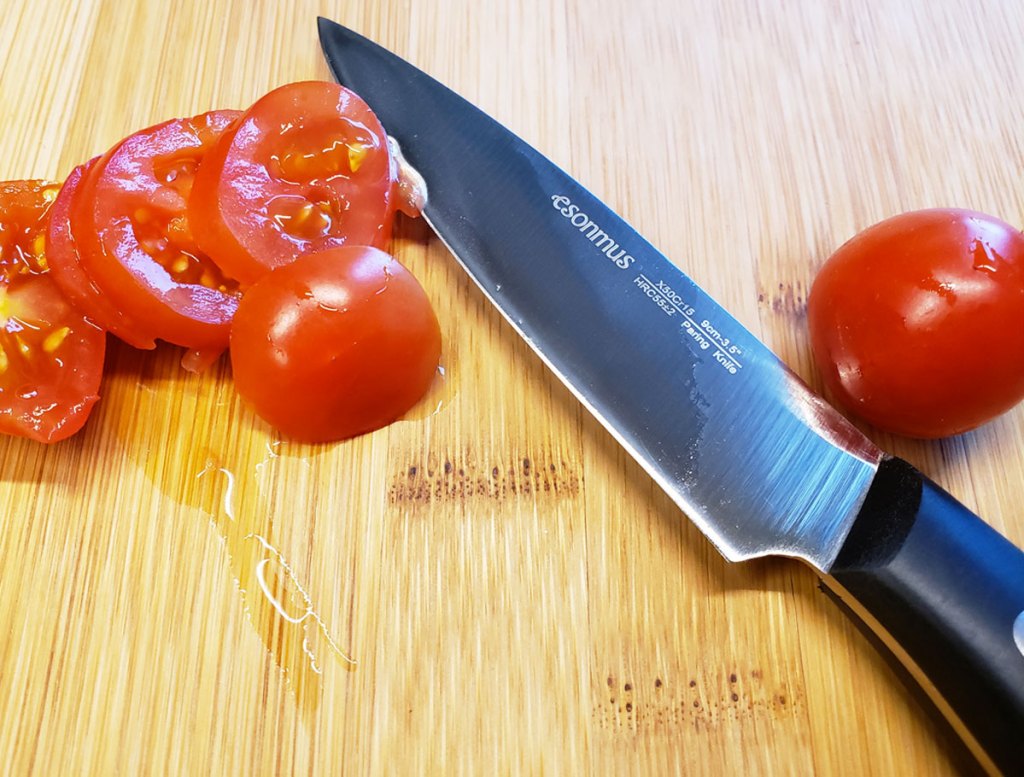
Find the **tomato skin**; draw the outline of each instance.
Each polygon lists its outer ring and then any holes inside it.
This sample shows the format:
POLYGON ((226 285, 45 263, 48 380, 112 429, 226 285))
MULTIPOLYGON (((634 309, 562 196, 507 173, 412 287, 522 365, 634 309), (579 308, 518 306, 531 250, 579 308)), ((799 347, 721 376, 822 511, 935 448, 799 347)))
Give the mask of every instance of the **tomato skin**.
POLYGON ((0 433, 23 437, 47 444, 65 439, 82 428, 98 398, 106 340, 105 333, 71 307, 52 278, 45 249, 51 203, 56 199, 58 186, 37 180, 0 183, 0 433))
POLYGON ((214 351, 226 348, 231 317, 237 305, 237 284, 225 278, 197 247, 186 215, 192 180, 200 159, 231 123, 241 115, 238 111, 213 111, 188 119, 174 119, 136 132, 121 141, 94 163, 72 196, 70 228, 78 251, 80 268, 106 299, 106 307, 115 309, 121 325, 109 314, 100 318, 111 331, 137 347, 153 348, 156 338, 185 347, 214 351))
POLYGON ((339 440, 375 430, 397 419, 424 395, 436 375, 441 343, 438 323, 425 292, 413 276, 396 259, 373 247, 342 247, 307 255, 269 273, 245 292, 232 325, 230 352, 236 387, 259 415, 284 434, 301 441, 320 442, 339 440))
POLYGON ((288 84, 271 91, 251 106, 229 133, 224 134, 204 160, 196 176, 190 210, 199 246, 230 276, 247 286, 271 269, 285 265, 301 255, 345 245, 387 246, 395 211, 396 168, 382 126, 363 100, 342 86, 330 82, 310 81, 288 84))
POLYGON ((825 263, 813 284, 808 300, 808 322, 813 352, 828 395, 849 412, 883 430, 918 438, 944 437, 968 431, 1010 409, 1024 397, 1024 234, 1008 224, 980 212, 958 209, 933 209, 900 214, 866 229, 838 249, 825 263))

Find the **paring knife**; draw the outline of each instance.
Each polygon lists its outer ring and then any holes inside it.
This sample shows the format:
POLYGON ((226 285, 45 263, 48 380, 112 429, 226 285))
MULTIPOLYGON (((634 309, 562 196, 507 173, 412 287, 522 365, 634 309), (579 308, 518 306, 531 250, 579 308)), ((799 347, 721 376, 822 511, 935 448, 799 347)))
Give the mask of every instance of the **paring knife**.
POLYGON ((770 351, 624 221, 548 159, 458 95, 384 48, 333 22, 319 18, 320 41, 333 75, 367 101, 427 187, 423 216, 486 295, 547 364, 730 561, 777 554, 803 560, 815 569, 834 598, 897 657, 988 771, 1024 775, 1024 554, 908 463, 884 454, 836 411, 815 395, 770 351))

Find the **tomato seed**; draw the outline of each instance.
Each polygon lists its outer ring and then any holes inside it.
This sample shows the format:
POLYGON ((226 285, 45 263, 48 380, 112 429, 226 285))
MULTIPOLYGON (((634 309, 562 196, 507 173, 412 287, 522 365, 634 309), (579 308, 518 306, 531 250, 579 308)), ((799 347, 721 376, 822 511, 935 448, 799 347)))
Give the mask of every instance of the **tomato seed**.
POLYGON ((184 254, 180 254, 170 265, 170 272, 177 274, 182 274, 189 268, 190 260, 188 256, 184 254))
POLYGON ((31 355, 31 348, 18 334, 13 336, 19 351, 25 358, 29 358, 31 355))
POLYGON ((300 227, 308 221, 313 211, 313 204, 310 202, 306 202, 292 218, 291 223, 293 227, 300 227))
POLYGON ((347 144, 349 165, 351 172, 355 173, 358 170, 368 153, 369 147, 360 143, 347 144))
POLYGON ((43 350, 48 353, 52 353, 57 350, 64 341, 70 332, 70 328, 65 325, 47 335, 42 344, 43 350))

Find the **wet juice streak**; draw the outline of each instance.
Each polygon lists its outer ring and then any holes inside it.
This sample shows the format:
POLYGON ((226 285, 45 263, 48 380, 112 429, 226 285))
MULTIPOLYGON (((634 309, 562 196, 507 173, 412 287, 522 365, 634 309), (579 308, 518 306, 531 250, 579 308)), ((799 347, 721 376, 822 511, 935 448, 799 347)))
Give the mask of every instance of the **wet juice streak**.
MULTIPOLYGON (((282 552, 271 496, 275 489, 287 488, 297 473, 288 469, 308 462, 301 458, 281 454, 282 443, 249 413, 237 413, 238 401, 226 360, 222 359, 198 375, 181 371, 175 351, 163 350, 154 355, 115 345, 110 353, 115 373, 140 375, 125 388, 132 401, 121 404, 127 411, 114 417, 116 433, 153 485, 177 504, 203 512, 223 542, 231 574, 236 583, 248 618, 276 665, 281 669, 307 723, 320 706, 324 672, 337 665, 352 671, 358 663, 343 649, 301 577, 282 552)), ((445 367, 440 366, 431 390, 402 420, 418 420, 435 414, 450 404, 454 391, 445 367)))
POLYGON ((265 505, 249 506, 252 498, 246 495, 259 490, 256 479, 239 484, 236 474, 211 458, 196 476, 196 506, 208 512, 214 525, 224 542, 230 567, 250 620, 274 661, 285 674, 299 707, 305 716, 312 715, 319 706, 324 666, 327 661, 334 660, 350 670, 357 663, 339 647, 308 593, 285 558, 271 540, 273 526, 265 505))
MULTIPOLYGON (((196 376, 181 372, 174 353, 168 351, 157 370, 164 368, 173 378, 173 382, 145 381, 131 387, 136 407, 116 419, 117 434, 136 455, 149 480, 171 500, 204 513, 223 541, 230 571, 237 585, 247 617, 289 685, 304 719, 309 722, 321 703, 324 671, 333 664, 352 670, 357 663, 337 643, 308 590, 280 550, 275 536, 273 511, 266 491, 275 481, 287 482, 287 467, 300 461, 278 453, 281 443, 262 430, 249 427, 244 434, 224 435, 224 430, 235 422, 227 411, 236 397, 224 364, 196 376), (188 439, 186 443, 174 447, 176 455, 170 464, 161 454, 173 439, 188 439), (191 417, 194 423, 182 424, 182 416, 191 417), (187 397, 188 407, 182 406, 181 396, 187 397)), ((116 348, 113 356, 127 372, 137 368, 144 356, 129 348, 116 348)))
POLYGON ((452 401, 454 394, 447 368, 444 364, 439 364, 434 379, 424 396, 398 420, 403 421, 419 421, 439 413, 452 401))

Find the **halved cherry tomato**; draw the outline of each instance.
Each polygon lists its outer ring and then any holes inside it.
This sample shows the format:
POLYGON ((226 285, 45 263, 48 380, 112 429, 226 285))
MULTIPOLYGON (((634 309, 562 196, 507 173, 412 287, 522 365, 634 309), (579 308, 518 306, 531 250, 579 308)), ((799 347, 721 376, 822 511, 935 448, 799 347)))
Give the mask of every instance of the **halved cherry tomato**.
POLYGON ((0 184, 0 432, 49 443, 66 438, 82 427, 98 397, 105 346, 105 333, 70 306, 49 274, 45 250, 48 212, 58 193, 58 185, 39 181, 17 181, 0 184))
POLYGON ((193 226, 200 246, 229 276, 250 285, 269 270, 292 262, 298 255, 345 245, 385 246, 390 236, 395 207, 393 192, 396 172, 382 126, 361 98, 337 84, 325 82, 301 82, 280 87, 258 100, 244 115, 233 130, 223 136, 197 172, 190 208, 193 226))
POLYGON ((829 394, 845 409, 883 430, 926 439, 965 432, 1000 414, 1024 398, 1024 233, 995 218, 968 210, 936 209, 902 214, 872 226, 841 246, 820 270, 808 298, 808 319, 814 355, 829 394))
POLYGON ((382 427, 412 407, 431 385, 437 369, 441 343, 438 323, 425 292, 413 276, 394 258, 372 247, 344 247, 307 255, 266 275, 245 292, 232 325, 230 355, 238 391, 266 421, 285 434, 303 441, 318 442, 347 438, 382 427))
POLYGON ((121 141, 95 163, 72 198, 71 232, 77 245, 82 270, 120 314, 131 332, 125 339, 143 347, 152 347, 155 338, 192 348, 214 351, 227 345, 230 323, 239 295, 237 284, 221 272, 196 245, 187 210, 193 179, 201 158, 240 113, 235 111, 214 111, 188 119, 171 120, 136 133, 121 141))

